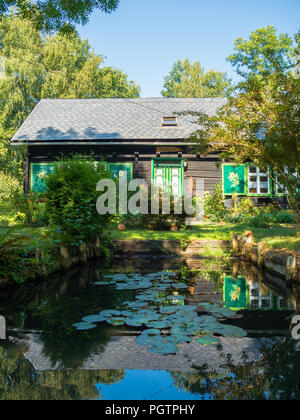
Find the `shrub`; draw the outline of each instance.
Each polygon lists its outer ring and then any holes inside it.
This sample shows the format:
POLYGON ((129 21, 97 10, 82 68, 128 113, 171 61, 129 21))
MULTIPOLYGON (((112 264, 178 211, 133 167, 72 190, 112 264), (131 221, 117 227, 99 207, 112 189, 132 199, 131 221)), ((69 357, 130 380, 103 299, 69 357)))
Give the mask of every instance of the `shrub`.
POLYGON ((212 194, 207 194, 205 197, 204 202, 204 206, 205 216, 214 222, 223 221, 227 215, 228 211, 225 206, 224 201, 224 197, 222 187, 219 183, 214 186, 214 190, 212 194))
MULTIPOLYGON (((126 215, 118 215, 115 219, 116 222, 124 224, 130 228, 144 228, 152 230, 169 230, 171 226, 175 226, 179 229, 185 225, 186 216, 184 212, 180 215, 175 214, 174 207, 174 196, 170 196, 170 214, 162 214, 162 198, 160 195, 159 202, 159 215, 151 214, 151 194, 149 191, 148 202, 148 214, 136 214, 134 215, 130 213, 126 215)), ((128 198, 134 194, 128 193, 128 198)))
POLYGON ((247 219, 245 219, 245 221, 250 227, 261 228, 269 228, 272 224, 272 218, 266 216, 260 215, 259 216, 255 216, 247 219))
POLYGON ((5 211, 10 210, 14 207, 12 202, 14 194, 23 192, 22 191, 22 186, 19 180, 8 173, 7 173, 0 171, 0 211, 5 211))
POLYGON ((294 214, 288 211, 281 211, 274 215, 274 221, 275 223, 284 224, 296 224, 296 220, 294 214))
POLYGON ((34 271, 32 268, 32 260, 26 256, 25 247, 29 240, 28 236, 14 235, 14 228, 0 229, 0 277, 4 278, 10 281, 12 280, 18 283, 23 283, 26 278, 34 278, 34 271))
POLYGON ((96 209, 96 204, 99 194, 96 190, 97 183, 102 179, 110 178, 110 174, 106 169, 102 162, 95 163, 93 157, 84 157, 77 155, 70 158, 68 157, 63 158, 55 164, 53 174, 49 175, 46 180, 46 210, 50 220, 51 224, 58 226, 65 236, 64 240, 72 245, 78 245, 78 243, 94 240, 96 236, 102 233, 110 220, 110 215, 99 215, 96 209))
POLYGON ((14 210, 18 212, 20 215, 24 215, 24 220, 25 224, 33 225, 38 226, 44 226, 48 225, 49 221, 46 212, 44 195, 37 193, 32 192, 27 194, 21 192, 15 192, 12 197, 12 201, 14 206, 14 210))
POLYGON ((259 213, 259 209, 255 207, 254 203, 252 201, 249 197, 241 199, 238 203, 237 197, 237 195, 235 199, 233 196, 234 205, 229 211, 226 217, 226 221, 230 223, 241 223, 249 219, 249 217, 254 217, 258 215, 259 213))

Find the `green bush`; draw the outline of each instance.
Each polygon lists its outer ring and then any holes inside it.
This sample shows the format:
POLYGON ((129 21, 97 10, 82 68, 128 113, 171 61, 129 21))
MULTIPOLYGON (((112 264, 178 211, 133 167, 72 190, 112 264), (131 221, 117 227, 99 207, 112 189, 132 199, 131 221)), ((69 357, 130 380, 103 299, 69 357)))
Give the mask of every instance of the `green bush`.
POLYGON ((19 180, 8 173, 6 173, 2 171, 0 171, 0 212, 6 211, 8 210, 12 210, 13 206, 13 198, 14 194, 21 193, 22 191, 22 186, 19 180))
POLYGON ((110 178, 110 172, 108 172, 102 162, 95 163, 93 157, 76 156, 63 158, 55 164, 53 173, 46 178, 46 210, 51 224, 59 227, 64 236, 64 240, 70 244, 76 246, 82 242, 93 241, 97 235, 101 234, 110 220, 110 215, 99 215, 96 209, 96 204, 99 194, 96 190, 97 183, 102 179, 106 179, 110 178))
POLYGON ((259 228, 269 228, 273 223, 272 217, 265 214, 266 215, 262 215, 251 217, 247 219, 247 218, 242 221, 246 222, 250 227, 259 228))
POLYGON ((212 194, 206 194, 204 201, 204 205, 205 217, 209 219, 214 222, 223 221, 228 213, 228 211, 225 206, 224 201, 224 197, 222 187, 219 183, 214 186, 214 190, 212 194))
POLYGON ((233 195, 233 199, 234 205, 229 211, 227 215, 225 220, 230 223, 241 223, 249 219, 249 218, 257 216, 259 213, 259 209, 257 208, 249 197, 241 199, 238 203, 238 197, 233 195))
POLYGON ((281 211, 274 215, 274 222, 280 224, 296 224, 296 220, 294 215, 291 212, 287 211, 281 211))
POLYGON ((35 274, 32 265, 32 259, 27 257, 25 248, 29 240, 28 236, 14 235, 14 228, 0 229, 0 278, 3 278, 9 281, 13 281, 17 283, 23 283, 26 278, 34 278, 35 274))
POLYGON ((24 220, 25 224, 36 226, 47 226, 49 222, 48 217, 46 213, 45 203, 45 199, 43 194, 33 192, 26 194, 19 192, 15 192, 12 197, 12 202, 14 206, 14 210, 19 214, 24 215, 24 220))
MULTIPOLYGON (((174 196, 170 195, 170 214, 162 214, 162 197, 160 194, 159 201, 159 214, 157 215, 151 214, 151 193, 149 190, 148 203, 148 214, 133 214, 129 213, 126 215, 118 215, 113 219, 118 223, 125 224, 129 228, 136 228, 134 229, 145 228, 151 230, 169 230, 171 226, 175 226, 179 229, 185 225, 186 215, 184 212, 180 215, 176 215, 174 210, 174 196)), ((129 198, 136 193, 128 193, 128 200, 129 198)))

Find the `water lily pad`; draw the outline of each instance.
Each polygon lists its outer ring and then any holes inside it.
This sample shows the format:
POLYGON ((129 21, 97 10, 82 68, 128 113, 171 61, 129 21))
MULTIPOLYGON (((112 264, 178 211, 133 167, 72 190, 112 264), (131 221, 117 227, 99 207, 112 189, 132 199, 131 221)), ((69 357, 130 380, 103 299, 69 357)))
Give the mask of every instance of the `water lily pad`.
POLYGON ((95 324, 84 322, 81 323, 73 324, 73 328, 74 327, 79 331, 85 331, 94 329, 98 326, 95 324))
POLYGON ((111 318, 113 316, 121 316, 121 312, 116 310, 104 310, 100 312, 100 316, 104 317, 106 319, 111 318))
POLYGON ((244 330, 238 327, 229 325, 225 325, 219 324, 214 330, 214 332, 223 336, 226 337, 243 338, 247 336, 247 332, 244 330))
POLYGON ((89 315, 91 316, 86 316, 82 318, 82 321, 85 323, 95 323, 104 322, 105 320, 105 318, 103 316, 99 315, 89 315))
POLYGON ((182 335, 178 334, 180 335, 175 335, 173 336, 174 338, 177 342, 178 343, 188 343, 192 342, 192 338, 186 335, 182 335))
POLYGON ((136 319, 127 319, 126 322, 127 325, 131 327, 141 327, 143 324, 140 320, 136 319))
POLYGON ((107 320, 107 324, 108 323, 114 326, 121 326, 125 324, 126 318, 125 318, 119 317, 121 318, 111 318, 107 320))
POLYGON ((218 345, 222 342, 219 341, 221 340, 216 337, 210 336, 203 336, 196 340, 199 344, 200 344, 204 346, 217 345, 218 345))
POLYGON ((148 302, 125 302, 125 304, 128 308, 137 309, 146 307, 148 304, 148 302))
POLYGON ((168 306, 160 308, 160 313, 163 314, 171 315, 172 314, 177 313, 178 309, 176 306, 168 306))
POLYGON ((235 313, 229 309, 221 307, 216 304, 211 304, 206 302, 202 302, 204 303, 201 303, 201 306, 214 316, 217 318, 224 318, 232 316, 235 313))
POLYGON ((162 329, 169 328, 170 326, 167 322, 163 321, 151 321, 146 324, 147 327, 157 329, 162 329))

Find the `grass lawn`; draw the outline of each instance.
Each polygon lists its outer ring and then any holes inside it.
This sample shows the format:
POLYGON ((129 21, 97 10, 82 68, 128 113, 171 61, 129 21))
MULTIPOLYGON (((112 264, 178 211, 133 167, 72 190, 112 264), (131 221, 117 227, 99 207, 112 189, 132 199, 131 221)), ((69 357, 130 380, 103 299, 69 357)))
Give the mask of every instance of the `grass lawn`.
MULTIPOLYGON (((253 231, 256 242, 265 241, 269 248, 278 249, 284 249, 300 251, 300 229, 295 226, 287 225, 277 225, 273 227, 265 229, 261 228, 253 228, 245 224, 240 224, 206 223, 200 226, 189 227, 184 231, 173 232, 169 231, 154 231, 143 229, 135 229, 118 232, 116 225, 112 229, 112 239, 119 240, 133 239, 144 240, 155 240, 164 239, 169 240, 173 239, 182 240, 212 239, 219 240, 231 240, 233 232, 242 234, 248 230, 253 231)), ((19 234, 29 236, 31 245, 38 245, 42 241, 46 242, 49 230, 49 228, 41 227, 27 227, 21 226, 16 228, 13 234, 19 234)), ((0 232, 7 228, 0 226, 0 232)))
POLYGON ((112 234, 113 238, 118 240, 135 239, 144 240, 167 239, 186 239, 190 240, 203 239, 231 240, 233 232, 243 234, 246 230, 251 230, 254 234, 256 242, 265 241, 270 248, 294 250, 300 251, 300 230, 294 226, 288 225, 277 225, 273 227, 265 229, 261 228, 252 228, 245 224, 220 224, 205 223, 205 224, 188 228, 184 231, 173 232, 167 231, 134 230, 129 230, 120 232, 116 229, 114 229, 112 234))

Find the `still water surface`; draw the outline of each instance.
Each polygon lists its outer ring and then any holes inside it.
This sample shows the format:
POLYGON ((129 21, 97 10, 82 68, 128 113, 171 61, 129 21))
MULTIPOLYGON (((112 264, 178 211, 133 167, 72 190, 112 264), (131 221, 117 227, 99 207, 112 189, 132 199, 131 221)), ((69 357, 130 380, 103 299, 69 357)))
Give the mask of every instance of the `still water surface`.
POLYGON ((0 345, 0 399, 34 399, 177 400, 241 398, 299 399, 299 354, 296 350, 296 343, 289 339, 291 318, 298 311, 299 297, 297 289, 287 288, 282 280, 264 275, 252 267, 237 263, 224 267, 215 261, 201 262, 192 268, 183 266, 176 260, 134 260, 121 265, 116 261, 109 268, 101 263, 92 263, 52 277, 45 283, 27 285, 13 289, 0 291, 0 313, 6 317, 10 340, 0 345))

